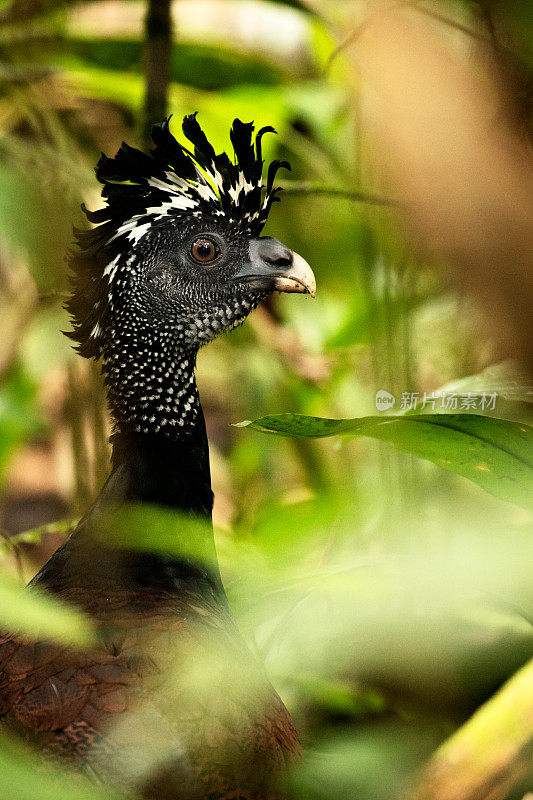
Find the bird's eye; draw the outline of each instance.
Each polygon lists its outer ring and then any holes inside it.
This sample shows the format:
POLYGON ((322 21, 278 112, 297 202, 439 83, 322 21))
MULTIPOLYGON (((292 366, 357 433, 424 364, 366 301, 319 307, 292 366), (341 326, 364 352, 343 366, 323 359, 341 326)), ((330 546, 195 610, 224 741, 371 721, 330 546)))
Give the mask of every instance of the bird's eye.
POLYGON ((197 261, 204 264, 213 261, 217 254, 217 248, 212 240, 205 238, 199 238, 192 243, 191 251, 193 258, 197 261))

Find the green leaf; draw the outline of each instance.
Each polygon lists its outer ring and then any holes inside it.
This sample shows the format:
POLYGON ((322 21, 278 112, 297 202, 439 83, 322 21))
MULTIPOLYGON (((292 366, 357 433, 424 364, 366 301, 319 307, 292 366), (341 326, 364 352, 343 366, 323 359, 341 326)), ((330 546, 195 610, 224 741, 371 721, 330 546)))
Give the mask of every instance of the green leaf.
POLYGON ((297 675, 297 686, 309 702, 310 697, 318 706, 336 714, 343 714, 358 717, 382 713, 387 709, 386 698, 377 690, 355 686, 351 681, 338 678, 323 677, 319 674, 305 673, 297 675))
POLYGON ((92 642, 92 630, 90 622, 84 615, 49 595, 34 588, 27 588, 11 575, 4 572, 0 574, 0 628, 18 634, 29 635, 33 638, 44 638, 75 646, 86 646, 92 642))
POLYGON ((441 414, 379 417, 375 416, 351 419, 331 419, 280 413, 239 424, 244 427, 248 426, 260 431, 292 437, 319 438, 337 435, 365 436, 390 442, 402 451, 427 459, 445 469, 469 479, 493 495, 529 509, 533 509, 533 428, 525 424, 497 418, 463 414, 441 414))

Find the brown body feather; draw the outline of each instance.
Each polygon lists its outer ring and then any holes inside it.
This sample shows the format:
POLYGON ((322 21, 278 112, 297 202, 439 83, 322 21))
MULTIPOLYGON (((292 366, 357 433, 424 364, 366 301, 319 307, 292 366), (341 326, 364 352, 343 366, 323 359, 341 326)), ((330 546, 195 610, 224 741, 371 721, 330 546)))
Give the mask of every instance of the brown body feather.
POLYGON ((220 800, 262 800, 282 796, 278 785, 287 764, 300 753, 298 739, 288 713, 238 633, 226 609, 196 599, 193 607, 166 593, 151 596, 135 591, 112 592, 106 597, 70 589, 62 598, 81 607, 97 621, 101 645, 85 653, 47 643, 26 641, 10 636, 0 637, 0 712, 5 723, 45 752, 67 760, 72 766, 138 795, 159 800, 209 798, 220 800))

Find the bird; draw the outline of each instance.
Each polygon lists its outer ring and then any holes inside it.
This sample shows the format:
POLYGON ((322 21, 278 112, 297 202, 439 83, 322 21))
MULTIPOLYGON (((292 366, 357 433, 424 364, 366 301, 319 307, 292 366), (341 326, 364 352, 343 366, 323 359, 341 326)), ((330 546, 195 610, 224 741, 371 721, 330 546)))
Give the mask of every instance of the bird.
POLYGON ((273 800, 284 795, 283 780, 289 766, 301 757, 299 738, 287 709, 270 683, 259 660, 241 634, 229 607, 217 563, 212 524, 213 497, 206 426, 196 381, 196 361, 199 348, 242 323, 258 304, 275 291, 316 295, 315 278, 308 262, 276 239, 260 235, 281 189, 274 186, 278 169, 291 167, 278 159, 269 164, 265 182, 261 139, 275 129, 234 120, 229 133, 234 156, 216 152, 193 113, 183 119, 184 146, 170 131, 170 117, 152 128, 153 147, 148 154, 123 142, 115 157, 100 156, 95 175, 102 186, 102 207, 94 212, 82 206, 91 227, 75 231, 76 241, 69 253, 72 291, 66 304, 72 322, 71 337, 80 356, 100 362, 113 424, 111 470, 104 486, 78 526, 28 584, 82 610, 93 622, 96 643, 83 650, 10 632, 0 635, 0 726, 21 736, 45 758, 56 758, 70 769, 125 790, 128 796, 161 800, 273 800), (174 546, 156 550, 141 544, 157 517, 164 520, 174 546), (133 530, 142 546, 133 546, 123 531, 133 530))

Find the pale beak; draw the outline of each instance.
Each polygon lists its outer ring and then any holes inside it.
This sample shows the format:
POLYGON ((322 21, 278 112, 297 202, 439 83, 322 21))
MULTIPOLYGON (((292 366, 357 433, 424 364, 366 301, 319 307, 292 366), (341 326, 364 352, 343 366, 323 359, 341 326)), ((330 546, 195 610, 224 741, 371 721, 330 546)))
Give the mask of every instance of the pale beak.
POLYGON ((233 278, 245 282, 254 288, 289 293, 307 293, 314 298, 316 294, 316 281, 312 270, 308 263, 298 254, 286 247, 276 239, 268 237, 251 240, 249 247, 249 260, 233 278))
POLYGON ((292 251, 292 263, 287 272, 275 278, 275 289, 281 292, 290 293, 308 293, 313 299, 316 295, 316 280, 313 272, 309 264, 298 254, 292 251))

